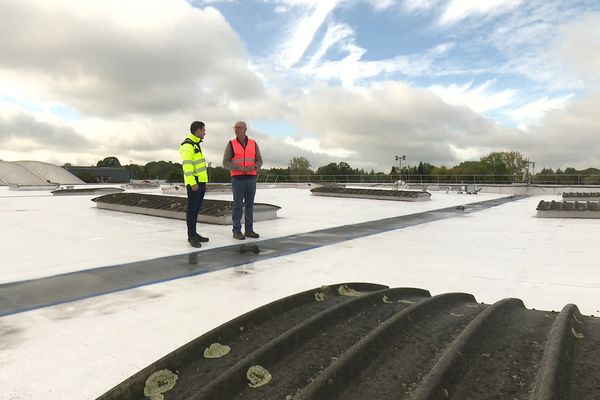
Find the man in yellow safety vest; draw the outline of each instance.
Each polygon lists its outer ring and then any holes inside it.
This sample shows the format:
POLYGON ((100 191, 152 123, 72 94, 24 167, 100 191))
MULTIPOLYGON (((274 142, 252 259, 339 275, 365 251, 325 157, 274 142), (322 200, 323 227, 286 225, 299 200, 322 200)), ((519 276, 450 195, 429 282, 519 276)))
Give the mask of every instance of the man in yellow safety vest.
POLYGON ((205 158, 204 158, 200 144, 206 135, 205 124, 199 121, 194 121, 190 127, 190 133, 181 144, 180 148, 180 152, 185 185, 187 190, 187 207, 186 216, 188 241, 190 245, 197 248, 201 247, 201 242, 208 242, 209 239, 198 234, 196 230, 197 217, 206 191, 206 185, 208 181, 208 177, 205 158))

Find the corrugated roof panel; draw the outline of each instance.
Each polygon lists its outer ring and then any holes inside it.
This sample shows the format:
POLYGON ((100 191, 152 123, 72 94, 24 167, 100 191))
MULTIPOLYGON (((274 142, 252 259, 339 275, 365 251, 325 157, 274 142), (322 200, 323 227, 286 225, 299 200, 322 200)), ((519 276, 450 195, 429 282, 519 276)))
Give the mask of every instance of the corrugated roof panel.
MULTIPOLYGON (((187 198, 176 196, 155 195, 135 193, 116 193, 95 198, 91 200, 95 202, 99 208, 171 218, 182 219, 186 219, 187 198)), ((204 199, 200 211, 198 218, 198 222, 203 222, 219 224, 231 224, 231 214, 234 202, 230 201, 204 199)), ((258 221, 276 218, 276 213, 281 207, 274 205, 262 203, 254 203, 254 220, 258 221)))
POLYGON ((600 388, 600 321, 595 318, 582 316, 575 305, 567 305, 561 312, 528 310, 519 299, 504 299, 492 305, 480 304, 470 294, 450 293, 431 297, 426 290, 410 288, 396 288, 360 283, 349 283, 321 287, 282 299, 241 316, 201 336, 146 368, 102 396, 99 400, 142 399, 160 390, 165 399, 303 399, 539 399, 594 399, 600 388), (156 386, 155 378, 162 376, 164 386, 156 386))
POLYGON ((324 186, 311 189, 311 194, 320 196, 343 197, 361 198, 372 199, 391 200, 410 201, 425 201, 430 200, 431 194, 425 191, 403 190, 392 190, 370 189, 351 188, 339 187, 324 186))

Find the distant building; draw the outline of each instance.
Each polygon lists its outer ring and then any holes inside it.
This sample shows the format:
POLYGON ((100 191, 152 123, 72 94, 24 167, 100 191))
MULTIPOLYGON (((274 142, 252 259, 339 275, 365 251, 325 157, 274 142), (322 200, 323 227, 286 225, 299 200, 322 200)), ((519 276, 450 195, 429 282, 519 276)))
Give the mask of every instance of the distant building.
POLYGON ((64 168, 81 179, 87 182, 94 180, 99 183, 125 183, 130 181, 131 175, 130 177, 131 171, 123 167, 89 167, 69 166, 64 168))

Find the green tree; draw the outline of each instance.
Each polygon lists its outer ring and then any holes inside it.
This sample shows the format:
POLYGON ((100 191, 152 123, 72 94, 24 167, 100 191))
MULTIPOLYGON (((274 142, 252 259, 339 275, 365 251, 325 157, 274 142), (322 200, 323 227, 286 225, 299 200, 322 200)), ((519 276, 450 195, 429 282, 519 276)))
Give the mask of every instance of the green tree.
POLYGON ((272 167, 274 168, 266 169, 261 169, 260 172, 261 175, 286 175, 286 176, 290 175, 290 172, 289 168, 280 168, 272 167))
POLYGON ((394 182, 400 179, 399 178, 398 168, 394 166, 393 165, 389 174, 391 181, 394 182))
POLYGON ((427 176, 431 175, 431 171, 433 170, 434 166, 426 162, 419 162, 417 169, 417 173, 420 175, 427 176))
POLYGON ((334 163, 330 163, 317 169, 316 173, 320 175, 354 175, 358 173, 358 171, 353 169, 348 163, 344 162, 337 163, 339 164, 334 163))
MULTIPOLYGON (((228 170, 221 166, 214 167, 208 167, 209 182, 220 183, 227 183, 231 182, 231 178, 229 170, 228 170)), ((260 173, 262 174, 262 170, 260 173)))
POLYGON ((110 156, 98 161, 98 162, 96 166, 99 167, 121 167, 121 165, 117 157, 110 156))
POLYGON ((305 175, 314 173, 310 168, 310 162, 304 157, 301 156, 297 157, 293 157, 289 162, 288 168, 292 174, 299 175, 305 175))
POLYGON ((555 176, 554 171, 550 168, 543 168, 539 173, 534 176, 534 182, 538 184, 551 184, 555 183, 555 176))
POLYGON ((431 172, 431 176, 432 182, 449 182, 451 178, 451 172, 446 166, 442 165, 441 167, 434 167, 431 172))
POLYGON ((517 151, 509 151, 507 152, 493 152, 481 158, 480 161, 488 165, 492 173, 499 174, 508 174, 519 173, 523 171, 527 164, 527 160, 517 151))
POLYGON ((177 173, 182 174, 181 164, 177 163, 162 161, 154 161, 147 163, 144 167, 146 179, 168 179, 173 175, 177 173))

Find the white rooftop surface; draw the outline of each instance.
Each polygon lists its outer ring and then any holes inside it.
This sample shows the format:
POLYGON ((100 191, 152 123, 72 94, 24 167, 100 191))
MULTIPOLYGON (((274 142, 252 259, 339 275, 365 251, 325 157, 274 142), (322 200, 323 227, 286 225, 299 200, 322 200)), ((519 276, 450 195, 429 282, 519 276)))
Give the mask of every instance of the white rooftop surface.
MULTIPOLYGON (((90 399, 98 396, 146 366, 193 339, 243 313, 279 298, 322 285, 344 282, 373 282, 395 287, 417 287, 429 290, 432 295, 449 292, 471 292, 479 302, 492 303, 507 297, 520 297, 528 308, 559 310, 567 303, 576 303, 583 314, 600 315, 600 245, 600 220, 535 218, 537 203, 541 200, 560 200, 557 196, 536 196, 452 218, 405 228, 237 267, 21 313, 0 318, 0 399, 90 399)), ((91 196, 48 196, 48 192, 14 192, 0 187, 0 252, 2 259, 0 282, 4 283, 195 251, 186 242, 184 221, 96 209, 91 196)), ((493 194, 473 195, 433 192, 431 201, 415 203, 311 196, 307 189, 259 189, 256 201, 280 205, 279 219, 254 223, 263 239, 443 208, 501 197, 493 194)), ((234 244, 229 226, 199 225, 199 232, 211 239, 201 250, 234 244)), ((231 194, 208 193, 206 198, 230 200, 231 194)))

